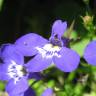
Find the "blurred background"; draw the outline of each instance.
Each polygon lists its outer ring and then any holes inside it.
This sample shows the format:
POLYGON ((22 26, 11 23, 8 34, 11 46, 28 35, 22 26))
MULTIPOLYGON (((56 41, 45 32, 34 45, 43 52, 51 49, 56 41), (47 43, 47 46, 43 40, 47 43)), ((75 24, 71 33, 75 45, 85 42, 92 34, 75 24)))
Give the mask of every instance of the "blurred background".
MULTIPOLYGON (((86 10, 89 10, 86 5, 83 1, 84 0, 14 0, 0 0, 0 40, 3 42, 11 42, 15 40, 22 35, 23 35, 29 32, 35 32, 39 34, 44 35, 45 37, 49 35, 51 31, 51 26, 53 22, 57 19, 67 20, 69 26, 72 22, 74 19, 76 22, 75 27, 79 29, 81 23, 80 22, 80 16, 82 15, 84 16, 86 12, 86 10)), ((96 8, 93 2, 93 0, 90 0, 90 1, 89 5, 91 9, 89 9, 95 12, 96 11, 95 8, 96 8)), ((89 0, 85 0, 85 2, 89 0)))
MULTIPOLYGON (((81 57, 81 62, 79 68, 75 71, 71 73, 66 73, 62 72, 54 67, 48 69, 41 73, 44 74, 48 74, 48 76, 42 80, 38 81, 31 87, 36 91, 37 95, 37 96, 41 96, 40 95, 46 87, 46 86, 49 87, 53 88, 56 94, 56 96, 96 96, 96 67, 88 65, 84 59, 82 58, 84 49, 87 44, 92 40, 96 40, 96 16, 95 18, 96 12, 96 0, 0 0, 0 45, 6 43, 14 43, 16 39, 25 34, 32 32, 39 34, 46 38, 49 38, 50 36, 52 25, 55 20, 60 19, 64 21, 67 21, 68 25, 68 29, 67 31, 70 36, 73 40, 70 45, 71 48, 78 52, 81 57)), ((2 92, 6 91, 5 90, 4 85, 5 87, 5 82, 0 81, 0 96, 5 96, 2 92)), ((34 80, 30 80, 29 83, 35 82, 34 81, 34 80)))

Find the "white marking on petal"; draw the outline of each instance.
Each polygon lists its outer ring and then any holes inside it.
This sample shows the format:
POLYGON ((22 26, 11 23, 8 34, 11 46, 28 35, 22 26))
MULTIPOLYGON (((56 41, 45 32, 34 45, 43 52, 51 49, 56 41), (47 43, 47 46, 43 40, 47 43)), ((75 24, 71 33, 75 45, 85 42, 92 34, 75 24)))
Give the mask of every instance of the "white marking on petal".
POLYGON ((17 81, 20 81, 18 80, 24 76, 24 72, 22 71, 23 67, 22 65, 15 64, 17 63, 15 62, 12 60, 11 59, 11 63, 8 67, 8 74, 11 78, 15 79, 14 80, 15 85, 17 81))
POLYGON ((40 54, 41 54, 43 58, 52 58, 53 56, 57 56, 59 59, 61 57, 60 53, 61 47, 57 46, 53 46, 52 44, 47 44, 43 47, 36 47, 36 48, 40 54))

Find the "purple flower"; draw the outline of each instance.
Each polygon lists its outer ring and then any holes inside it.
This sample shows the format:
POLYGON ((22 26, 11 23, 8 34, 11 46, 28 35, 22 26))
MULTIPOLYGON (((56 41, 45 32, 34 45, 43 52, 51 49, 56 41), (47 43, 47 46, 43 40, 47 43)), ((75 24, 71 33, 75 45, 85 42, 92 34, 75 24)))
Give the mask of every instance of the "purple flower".
POLYGON ((21 93, 17 95, 13 95, 16 96, 36 96, 36 95, 34 91, 30 86, 24 93, 21 93))
POLYGON ((33 56, 34 54, 34 58, 31 59, 26 65, 27 68, 28 66, 28 71, 33 72, 38 72, 43 70, 47 68, 53 63, 55 64, 57 68, 65 72, 70 72, 76 69, 78 66, 80 59, 79 55, 74 51, 69 48, 65 47, 67 46, 64 46, 68 44, 65 44, 67 39, 65 40, 64 41, 63 35, 66 30, 67 26, 67 23, 65 22, 60 21, 62 20, 56 20, 53 25, 52 28, 52 32, 50 37, 49 40, 45 39, 42 37, 34 33, 30 33, 18 39, 15 43, 15 45, 18 51, 20 52, 25 56, 33 56))
POLYGON ((21 94, 19 95, 22 96, 24 95, 20 95, 23 93, 29 88, 28 81, 27 81, 29 74, 27 70, 26 69, 24 62, 24 56, 21 54, 16 50, 14 45, 10 44, 6 44, 6 45, 1 46, 0 55, 1 60, 2 58, 3 63, 0 64, 0 80, 4 80, 9 82, 7 83, 6 88, 7 93, 8 91, 9 96, 19 96, 18 94, 21 94))
POLYGON ((53 96, 53 90, 51 88, 47 88, 42 94, 41 96, 53 96))
POLYGON ((92 65, 96 66, 96 41, 93 41, 89 43, 86 47, 84 53, 84 57, 87 62, 92 65))
POLYGON ((30 86, 24 93, 20 93, 13 96, 36 96, 35 92, 34 91, 30 86))

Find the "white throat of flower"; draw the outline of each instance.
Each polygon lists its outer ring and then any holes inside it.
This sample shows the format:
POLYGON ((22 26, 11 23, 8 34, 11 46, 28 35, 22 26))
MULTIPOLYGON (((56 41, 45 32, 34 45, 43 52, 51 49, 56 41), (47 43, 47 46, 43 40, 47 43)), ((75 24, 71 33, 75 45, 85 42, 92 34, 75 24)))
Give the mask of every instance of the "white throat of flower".
POLYGON ((21 70, 23 70, 23 66, 21 65, 15 64, 17 63, 12 60, 11 61, 11 62, 11 63, 8 67, 8 74, 13 80, 14 78, 14 82, 16 85, 17 81, 18 81, 24 76, 24 72, 21 70))
POLYGON ((61 57, 60 53, 61 47, 57 46, 53 46, 52 44, 46 44, 45 46, 41 47, 36 47, 36 48, 40 54, 41 54, 43 58, 48 58, 46 59, 51 58, 54 56, 57 56, 59 59, 61 57))

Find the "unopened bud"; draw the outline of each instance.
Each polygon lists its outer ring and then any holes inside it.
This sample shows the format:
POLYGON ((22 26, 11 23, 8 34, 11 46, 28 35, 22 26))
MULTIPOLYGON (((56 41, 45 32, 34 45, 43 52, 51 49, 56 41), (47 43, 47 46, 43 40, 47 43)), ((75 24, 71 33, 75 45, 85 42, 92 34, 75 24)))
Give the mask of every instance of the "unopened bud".
POLYGON ((82 18, 85 25, 88 25, 93 22, 93 16, 89 16, 87 15, 83 17, 82 18))

